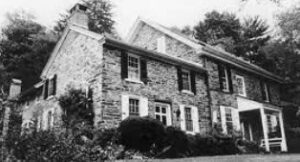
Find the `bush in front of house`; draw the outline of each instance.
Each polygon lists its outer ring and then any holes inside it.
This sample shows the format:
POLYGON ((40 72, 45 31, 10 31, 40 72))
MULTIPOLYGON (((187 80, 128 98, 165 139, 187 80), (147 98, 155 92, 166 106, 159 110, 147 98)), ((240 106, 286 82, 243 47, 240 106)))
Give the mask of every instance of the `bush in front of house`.
POLYGON ((126 150, 130 150, 131 149, 139 151, 143 153, 156 154, 160 151, 162 150, 164 142, 164 138, 166 134, 164 127, 160 121, 147 117, 143 118, 139 117, 132 117, 126 119, 120 123, 118 130, 120 134, 120 143, 124 146, 126 150))

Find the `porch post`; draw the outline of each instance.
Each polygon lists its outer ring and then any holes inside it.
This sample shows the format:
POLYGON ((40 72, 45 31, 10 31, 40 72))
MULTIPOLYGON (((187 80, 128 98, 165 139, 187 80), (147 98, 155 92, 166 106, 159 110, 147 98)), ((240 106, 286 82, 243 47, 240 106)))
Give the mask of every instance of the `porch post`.
POLYGON ((282 111, 280 111, 279 116, 280 127, 282 140, 281 149, 282 152, 287 152, 287 146, 285 132, 284 126, 283 122, 282 111))
POLYGON ((268 137, 268 129, 267 122, 264 110, 264 108, 260 108, 260 112, 262 124, 264 139, 265 148, 268 153, 270 150, 269 142, 268 137))

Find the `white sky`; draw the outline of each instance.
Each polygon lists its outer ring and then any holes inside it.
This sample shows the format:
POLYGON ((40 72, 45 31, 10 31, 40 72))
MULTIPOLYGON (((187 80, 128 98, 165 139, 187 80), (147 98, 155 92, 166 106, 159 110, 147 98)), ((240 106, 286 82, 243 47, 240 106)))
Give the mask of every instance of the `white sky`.
MULTIPOLYGON (((266 0, 250 0, 246 3, 241 3, 240 0, 111 0, 115 7, 113 11, 114 13, 114 18, 116 22, 116 28, 119 34, 124 38, 135 19, 139 16, 155 21, 166 26, 175 26, 182 27, 186 25, 194 26, 199 20, 203 20, 205 13, 213 10, 234 12, 240 17, 259 15, 267 20, 269 24, 274 24, 274 20, 273 16, 284 8, 285 8, 297 3, 299 4, 299 0, 283 0, 282 6, 280 7, 266 0)), ((37 21, 46 26, 51 27, 55 24, 55 21, 59 19, 59 14, 64 12, 72 7, 78 0, 0 0, 0 29, 5 21, 5 13, 23 9, 32 13, 37 17, 37 21)))

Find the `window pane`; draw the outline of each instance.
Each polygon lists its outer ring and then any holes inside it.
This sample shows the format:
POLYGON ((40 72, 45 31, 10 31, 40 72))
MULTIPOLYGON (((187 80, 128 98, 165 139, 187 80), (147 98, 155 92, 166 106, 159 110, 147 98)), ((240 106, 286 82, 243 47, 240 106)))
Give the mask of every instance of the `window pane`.
POLYGON ((138 79, 139 81, 139 58, 131 56, 128 56, 128 78, 133 79, 138 79))
POLYGON ((156 119, 160 121, 160 115, 156 115, 156 119))
POLYGON ((164 113, 166 113, 166 108, 164 107, 162 107, 162 113, 166 114, 164 113))
POLYGON ((139 100, 135 99, 129 99, 129 116, 139 116, 139 100))
POLYGON ((182 71, 182 85, 184 90, 191 90, 190 87, 190 76, 189 72, 182 71))
POLYGON ((186 122, 185 120, 186 126, 186 130, 189 131, 193 131, 193 124, 191 112, 191 108, 187 107, 185 109, 185 118, 186 122))
POLYGON ((160 107, 157 106, 156 108, 156 112, 160 112, 160 107))
POLYGON ((244 95, 245 94, 244 89, 244 80, 242 78, 238 77, 236 79, 237 82, 238 92, 239 95, 244 95))
POLYGON ((167 124, 166 116, 162 116, 162 122, 164 125, 168 125, 167 124))

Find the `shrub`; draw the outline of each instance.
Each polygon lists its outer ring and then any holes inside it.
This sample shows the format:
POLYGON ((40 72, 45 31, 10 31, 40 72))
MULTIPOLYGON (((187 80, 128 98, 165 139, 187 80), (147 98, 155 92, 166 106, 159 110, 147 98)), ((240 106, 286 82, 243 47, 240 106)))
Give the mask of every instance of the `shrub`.
POLYGON ((133 118, 128 118, 121 122, 119 127, 118 130, 120 133, 120 143, 124 145, 126 150, 132 149, 135 150, 139 151, 143 153, 152 153, 154 154, 158 152, 163 148, 163 144, 165 135, 165 131, 164 127, 161 122, 158 121, 154 119, 146 117, 147 118, 135 117, 133 118))

